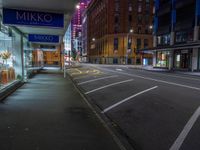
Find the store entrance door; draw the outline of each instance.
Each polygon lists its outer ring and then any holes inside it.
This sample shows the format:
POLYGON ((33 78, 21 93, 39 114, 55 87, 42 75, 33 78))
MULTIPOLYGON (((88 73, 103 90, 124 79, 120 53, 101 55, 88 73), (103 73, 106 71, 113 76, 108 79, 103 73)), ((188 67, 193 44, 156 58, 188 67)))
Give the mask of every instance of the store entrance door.
POLYGON ((189 64, 190 60, 189 53, 184 53, 182 54, 181 55, 181 68, 184 69, 185 69, 189 68, 189 64))
POLYGON ((185 69, 183 70, 187 69, 190 69, 190 58, 191 60, 190 56, 191 56, 190 50, 177 50, 179 51, 175 51, 175 63, 174 61, 175 65, 174 63, 175 68, 180 69, 185 69))

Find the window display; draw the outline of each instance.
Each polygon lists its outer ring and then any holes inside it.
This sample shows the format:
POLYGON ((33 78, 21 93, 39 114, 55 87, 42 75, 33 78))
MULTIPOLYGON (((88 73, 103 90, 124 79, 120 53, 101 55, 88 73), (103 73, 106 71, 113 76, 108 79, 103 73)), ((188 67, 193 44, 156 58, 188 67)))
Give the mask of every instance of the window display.
POLYGON ((21 80, 22 78, 22 70, 21 51, 21 35, 16 32, 15 31, 10 29, 9 27, 5 26, 1 23, 0 40, 0 89, 2 89, 13 83, 18 80, 21 80))
POLYGON ((31 47, 30 43, 29 43, 27 38, 24 37, 23 40, 24 58, 24 77, 25 79, 29 78, 32 73, 33 69, 33 63, 32 58, 33 60, 32 56, 33 58, 32 53, 33 49, 31 47))
POLYGON ((157 54, 157 61, 156 66, 159 67, 168 67, 169 61, 169 52, 167 51, 158 51, 157 54))

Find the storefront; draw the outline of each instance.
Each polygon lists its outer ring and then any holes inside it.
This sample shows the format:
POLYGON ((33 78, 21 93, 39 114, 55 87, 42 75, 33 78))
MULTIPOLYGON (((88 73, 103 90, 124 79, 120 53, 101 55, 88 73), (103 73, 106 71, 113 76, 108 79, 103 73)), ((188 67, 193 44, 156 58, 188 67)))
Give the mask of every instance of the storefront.
POLYGON ((169 67, 169 58, 170 52, 168 51, 157 51, 156 54, 156 67, 167 68, 169 67))
POLYGON ((24 78, 26 79, 30 77, 34 70, 33 63, 33 56, 32 51, 33 53, 33 48, 32 48, 30 43, 26 37, 23 37, 23 42, 24 58, 24 78))
POLYGON ((174 53, 174 68, 176 69, 191 70, 191 66, 192 62, 191 64, 192 58, 192 49, 184 49, 182 50, 175 50, 174 53))
POLYGON ((2 89, 18 81, 23 79, 23 74, 22 55, 22 36, 16 31, 6 26, 4 26, 1 22, 0 37, 0 89, 2 89))

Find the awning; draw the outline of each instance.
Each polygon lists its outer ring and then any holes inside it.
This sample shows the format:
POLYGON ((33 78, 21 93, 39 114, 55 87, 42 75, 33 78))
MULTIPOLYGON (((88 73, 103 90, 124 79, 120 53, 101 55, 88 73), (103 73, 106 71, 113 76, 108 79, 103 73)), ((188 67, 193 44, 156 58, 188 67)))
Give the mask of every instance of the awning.
POLYGON ((147 49, 142 49, 138 51, 141 51, 145 52, 148 51, 168 51, 173 50, 184 49, 199 48, 200 48, 200 41, 196 42, 194 42, 183 44, 179 44, 171 46, 165 46, 153 48, 147 49))

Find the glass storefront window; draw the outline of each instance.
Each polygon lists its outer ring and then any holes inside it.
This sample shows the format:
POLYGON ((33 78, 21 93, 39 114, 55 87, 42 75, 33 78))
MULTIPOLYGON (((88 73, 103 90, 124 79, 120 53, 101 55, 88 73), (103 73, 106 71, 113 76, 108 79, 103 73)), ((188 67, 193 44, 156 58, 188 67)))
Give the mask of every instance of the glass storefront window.
POLYGON ((185 49, 181 50, 176 50, 175 53, 175 59, 174 64, 175 68, 180 69, 190 69, 190 64, 191 50, 185 49))
POLYGON ((24 57, 24 77, 25 79, 29 78, 32 72, 33 68, 33 62, 31 61, 33 60, 32 56, 33 58, 32 53, 32 49, 30 43, 29 43, 27 38, 24 37, 23 40, 24 57))
POLYGON ((157 61, 156 66, 159 67, 168 67, 169 61, 169 52, 167 51, 158 51, 156 55, 157 55, 157 61))
POLYGON ((22 69, 21 48, 21 35, 10 29, 9 27, 5 26, 1 23, 0 40, 0 89, 1 89, 13 83, 18 80, 22 80, 22 69))

